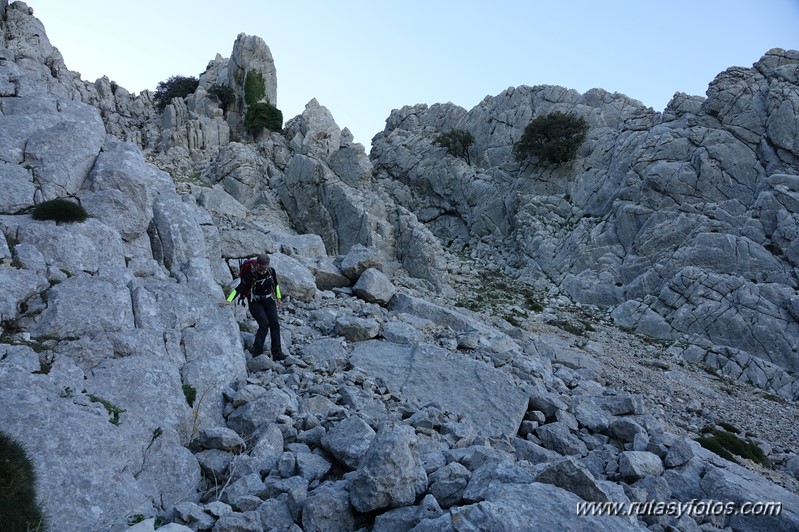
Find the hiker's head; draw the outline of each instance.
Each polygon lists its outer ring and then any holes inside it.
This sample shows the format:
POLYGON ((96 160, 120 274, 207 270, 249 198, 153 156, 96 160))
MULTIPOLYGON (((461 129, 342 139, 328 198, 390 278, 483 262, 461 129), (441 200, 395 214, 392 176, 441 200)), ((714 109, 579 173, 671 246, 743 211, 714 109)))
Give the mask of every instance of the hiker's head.
POLYGON ((256 262, 257 268, 262 271, 268 269, 270 262, 270 258, 268 254, 258 254, 256 262))

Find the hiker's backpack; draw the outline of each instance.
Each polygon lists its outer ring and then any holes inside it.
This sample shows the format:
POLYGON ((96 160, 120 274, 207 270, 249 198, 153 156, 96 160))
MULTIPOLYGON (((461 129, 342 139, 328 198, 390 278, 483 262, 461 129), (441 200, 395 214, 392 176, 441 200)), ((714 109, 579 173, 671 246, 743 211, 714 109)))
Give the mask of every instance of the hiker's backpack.
POLYGON ((245 260, 241 265, 240 263, 239 274, 239 284, 236 289, 239 294, 244 298, 249 299, 250 297, 251 286, 244 286, 243 279, 246 274, 252 270, 255 265, 257 261, 255 258, 245 260))

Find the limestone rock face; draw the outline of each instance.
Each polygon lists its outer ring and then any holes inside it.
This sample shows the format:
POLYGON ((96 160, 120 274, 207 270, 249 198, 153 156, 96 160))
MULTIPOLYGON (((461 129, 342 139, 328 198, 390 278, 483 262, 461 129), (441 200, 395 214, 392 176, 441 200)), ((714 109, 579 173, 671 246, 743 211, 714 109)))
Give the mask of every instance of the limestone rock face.
POLYGON ((227 70, 227 81, 229 85, 240 88, 240 95, 244 97, 244 82, 248 72, 253 71, 261 75, 264 81, 265 95, 266 100, 274 105, 278 106, 277 91, 277 79, 276 70, 270 49, 261 37, 242 34, 238 35, 234 44, 227 70))
POLYGON ((253 132, 241 127, 246 105, 216 99, 211 86, 224 84, 242 97, 247 71, 263 75, 266 99, 277 104, 275 64, 263 39, 241 34, 229 59, 218 56, 206 67, 196 92, 157 111, 147 90, 135 96, 105 77, 88 83, 69 70, 26 3, 0 1, 0 430, 21 442, 37 472, 39 499, 52 530, 154 531, 156 520, 169 520, 163 530, 307 530, 594 529, 598 530, 799 528, 794 426, 775 426, 799 394, 796 370, 799 181, 795 116, 798 52, 771 50, 751 69, 731 68, 712 81, 706 98, 678 94, 661 114, 623 95, 548 86, 511 88, 468 111, 451 104, 406 107, 392 113, 369 155, 316 99, 280 131, 253 132), (257 325, 245 308, 224 303, 245 258, 269 252, 285 297, 278 311, 284 357, 251 356, 257 325), (512 145, 531 118, 555 110, 578 113, 590 123, 589 138, 570 165, 544 165, 512 158, 512 145), (682 501, 709 498, 732 502, 781 501, 781 516, 656 517, 576 516, 580 502, 682 501), (748 415, 743 436, 769 456, 773 469, 724 460, 693 441, 705 424, 725 426, 718 411, 770 401, 769 415, 748 415), (79 223, 32 219, 31 208, 54 197, 80 203, 91 217, 79 223), (468 128, 476 138, 468 164, 431 143, 437 133, 454 128, 468 128), (730 401, 731 385, 714 374, 738 380, 745 400, 730 401), (660 339, 648 344, 622 327, 660 339), (529 286, 546 294, 538 309, 529 286), (489 259, 492 269, 478 268, 471 260, 489 259), (713 368, 709 376, 684 360, 713 368))
MULTIPOLYGON (((376 182, 443 241, 501 267, 543 289, 557 292, 575 302, 612 309, 625 327, 663 339, 682 339, 728 347, 790 372, 796 372, 799 325, 793 311, 792 295, 799 284, 794 257, 799 133, 794 110, 799 97, 796 73, 799 52, 773 49, 751 68, 729 68, 710 83, 706 98, 677 94, 661 114, 626 96, 595 89, 583 94, 554 86, 512 87, 467 111, 451 104, 407 107, 392 112, 384 131, 374 138, 371 154, 376 182), (558 165, 515 160, 510 150, 531 119, 556 111, 575 113, 589 124, 588 137, 572 162, 558 165), (432 143, 436 135, 456 128, 468 131, 476 138, 470 152, 471 165, 432 143)), ((718 358, 712 369, 724 371, 730 359, 718 358)), ((776 370, 765 379, 773 381, 784 379, 776 370)), ((796 398, 784 385, 779 393, 796 398)))
POLYGON ((306 106, 302 115, 292 120, 287 126, 287 137, 294 144, 301 148, 304 153, 313 154, 326 161, 341 148, 343 138, 342 131, 327 108, 319 104, 316 99, 312 99, 306 106))
POLYGON ((24 161, 26 172, 18 170, 10 171, 12 195, 3 201, 3 212, 12 212, 26 204, 32 203, 36 194, 39 201, 52 199, 76 193, 80 189, 104 142, 106 135, 102 121, 94 108, 77 102, 62 101, 48 94, 38 94, 29 98, 13 98, 3 106, 3 114, 9 117, 3 124, 0 146, 5 164, 21 165, 24 161), (36 116, 42 116, 42 120, 31 120, 31 112, 36 116), (71 141, 75 138, 82 138, 83 142, 76 144, 71 141), (37 188, 31 185, 38 182, 37 188))

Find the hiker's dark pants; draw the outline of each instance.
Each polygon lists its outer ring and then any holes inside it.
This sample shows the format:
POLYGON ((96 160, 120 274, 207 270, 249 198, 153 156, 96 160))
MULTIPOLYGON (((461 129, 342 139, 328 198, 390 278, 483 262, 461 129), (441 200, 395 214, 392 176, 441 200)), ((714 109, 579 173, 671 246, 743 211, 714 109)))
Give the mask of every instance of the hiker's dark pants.
POLYGON ((263 350, 266 337, 267 329, 270 333, 271 347, 271 352, 273 355, 282 353, 280 333, 280 328, 278 319, 277 306, 274 298, 257 299, 254 296, 249 305, 250 313, 259 325, 258 329, 255 336, 253 349, 254 353, 260 354, 263 350))

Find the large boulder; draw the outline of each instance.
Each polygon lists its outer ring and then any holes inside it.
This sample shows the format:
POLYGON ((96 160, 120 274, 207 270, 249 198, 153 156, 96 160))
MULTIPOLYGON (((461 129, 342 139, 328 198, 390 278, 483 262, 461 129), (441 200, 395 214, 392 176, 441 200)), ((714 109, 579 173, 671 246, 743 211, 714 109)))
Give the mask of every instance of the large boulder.
POLYGON ((351 365, 362 369, 372 376, 382 378, 393 390, 409 400, 415 400, 421 404, 436 403, 456 414, 461 415, 477 434, 488 436, 515 436, 528 405, 528 396, 520 390, 506 374, 486 364, 431 345, 420 344, 409 346, 371 340, 357 344, 350 355, 351 365), (497 397, 503 398, 501 404, 496 401, 497 397))
POLYGON ((375 432, 364 420, 357 416, 352 416, 338 423, 325 433, 321 440, 321 445, 338 460, 351 469, 356 469, 364 455, 368 450, 375 436, 375 432))
POLYGON ((739 512, 726 516, 724 525, 733 529, 766 531, 771 530, 794 529, 799 526, 799 496, 767 481, 762 477, 739 465, 717 459, 708 451, 694 444, 694 452, 712 463, 702 477, 700 483, 703 496, 716 501, 723 501, 740 505, 752 505, 753 512, 739 512), (774 510, 775 503, 779 504, 779 512, 774 510))
POLYGON ((308 302, 313 300, 317 292, 316 280, 310 270, 301 262, 295 258, 279 253, 271 254, 270 264, 276 271, 281 289, 281 295, 289 296, 303 302, 308 302))
POLYGON ((427 475, 418 455, 416 438, 413 428, 407 425, 383 422, 362 459, 358 469, 354 472, 350 481, 350 498, 353 508, 360 512, 364 512, 410 505, 415 502, 416 498, 427 489, 427 475))
POLYGON ((118 232, 96 219, 90 218, 84 222, 68 224, 58 224, 52 221, 33 221, 26 217, 16 219, 16 242, 33 245, 42 255, 49 268, 62 271, 65 275, 77 275, 83 272, 94 274, 119 268, 125 266, 123 242, 118 232))
MULTIPOLYGON (((13 99, 3 106, 3 113, 0 117, 0 150, 4 161, 19 164, 25 162, 28 169, 27 181, 35 184, 39 201, 73 195, 81 189, 106 139, 106 132, 98 111, 93 107, 79 102, 65 101, 48 94, 38 94, 29 98, 13 99), (36 113, 37 119, 33 120, 28 113, 36 113)), ((16 171, 12 189, 16 191, 6 208, 12 207, 23 198, 20 193, 31 189, 21 171, 16 171)), ((32 195, 28 200, 31 205, 35 199, 32 195)))
POLYGON ((124 282, 113 278, 96 278, 85 274, 69 278, 51 288, 48 293, 49 304, 30 328, 32 334, 36 336, 55 335, 59 337, 78 336, 95 331, 117 331, 124 328, 133 328, 134 322, 133 307, 131 303, 131 295, 124 282))
POLYGON ((167 355, 179 368, 183 383, 193 387, 197 394, 194 430, 210 425, 223 423, 223 401, 220 393, 231 383, 246 375, 246 368, 239 328, 230 312, 218 306, 220 300, 197 291, 186 285, 168 281, 148 280, 138 280, 130 285, 130 295, 136 328, 156 331, 162 335, 167 355))
POLYGON ((371 268, 362 273, 352 290, 354 295, 370 303, 375 303, 381 305, 386 305, 396 293, 396 288, 388 277, 377 269, 371 268))
POLYGON ((131 241, 145 233, 153 217, 153 200, 156 195, 174 191, 174 184, 168 175, 147 164, 141 152, 135 145, 118 141, 111 138, 105 144, 88 176, 86 191, 81 192, 82 204, 91 214, 118 231, 125 241, 131 241))

